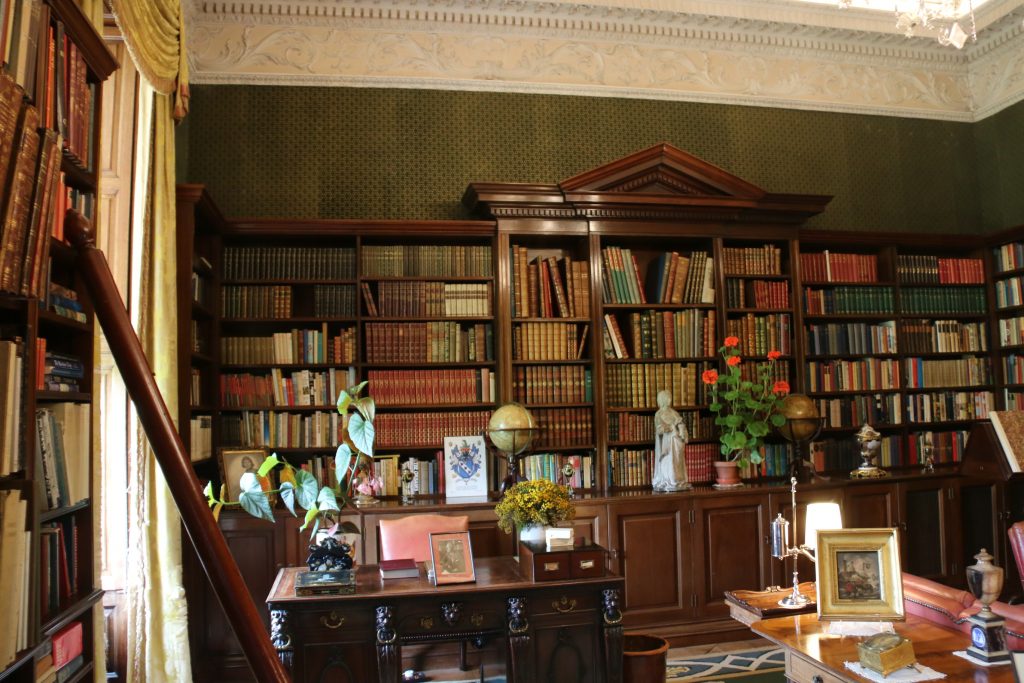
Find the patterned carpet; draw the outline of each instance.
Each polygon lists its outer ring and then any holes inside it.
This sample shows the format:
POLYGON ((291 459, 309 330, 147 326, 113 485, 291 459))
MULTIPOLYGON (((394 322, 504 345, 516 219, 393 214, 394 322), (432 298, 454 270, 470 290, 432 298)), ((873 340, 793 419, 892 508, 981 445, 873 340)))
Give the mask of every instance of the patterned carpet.
POLYGON ((773 681, 783 682, 785 665, 784 652, 777 648, 763 648, 759 649, 711 654, 685 659, 670 659, 667 668, 667 681, 685 681, 689 683, 736 680, 743 679, 743 683, 767 683, 773 681))

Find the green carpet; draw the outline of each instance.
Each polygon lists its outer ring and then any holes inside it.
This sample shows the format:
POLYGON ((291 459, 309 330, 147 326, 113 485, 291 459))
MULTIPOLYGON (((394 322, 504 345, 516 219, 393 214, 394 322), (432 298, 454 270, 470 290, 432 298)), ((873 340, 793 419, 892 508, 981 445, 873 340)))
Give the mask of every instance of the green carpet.
POLYGON ((672 659, 668 661, 666 681, 685 681, 689 683, 720 681, 735 681, 741 679, 743 683, 784 683, 785 679, 784 673, 785 665, 784 652, 778 648, 762 648, 760 649, 711 654, 685 659, 672 659))

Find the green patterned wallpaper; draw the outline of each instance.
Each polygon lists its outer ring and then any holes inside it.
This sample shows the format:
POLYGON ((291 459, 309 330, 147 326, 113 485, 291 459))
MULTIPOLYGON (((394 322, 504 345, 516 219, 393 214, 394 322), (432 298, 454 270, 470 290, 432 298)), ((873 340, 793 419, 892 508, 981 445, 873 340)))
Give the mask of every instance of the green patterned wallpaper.
MULTIPOLYGON (((178 134, 188 139, 180 154, 187 181, 205 183, 226 216, 441 219, 469 217, 459 202, 467 183, 478 181, 553 183, 660 142, 670 143, 770 191, 835 195, 828 210, 809 224, 822 229, 970 232, 1004 225, 1007 214, 1022 207, 1004 202, 996 215, 981 211, 981 200, 992 201, 993 189, 978 190, 974 145, 985 146, 1016 121, 1018 142, 1024 109, 1020 104, 1006 123, 975 135, 972 124, 768 108, 628 99, 419 90, 195 85, 187 125, 178 134)), ((1024 167, 1017 161, 997 174, 1004 186, 1024 175, 1024 167)))
POLYGON ((985 119, 974 125, 978 175, 981 192, 981 224, 989 229, 998 229, 1024 225, 1024 101, 985 119))

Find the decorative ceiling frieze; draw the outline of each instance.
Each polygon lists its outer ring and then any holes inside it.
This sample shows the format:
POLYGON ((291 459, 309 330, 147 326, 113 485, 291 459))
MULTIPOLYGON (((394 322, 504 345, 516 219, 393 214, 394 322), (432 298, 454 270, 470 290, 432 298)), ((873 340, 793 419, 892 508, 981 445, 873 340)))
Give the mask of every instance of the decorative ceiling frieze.
POLYGON ((969 121, 988 116, 1024 98, 1024 0, 991 0, 983 9, 1004 13, 987 17, 977 44, 959 52, 926 38, 908 39, 876 27, 878 12, 843 13, 826 6, 766 0, 674 1, 672 11, 661 0, 622 0, 613 4, 518 0, 281 0, 247 1, 184 0, 193 82, 417 88, 588 95, 711 102, 969 121), (846 25, 827 25, 826 18, 846 25))

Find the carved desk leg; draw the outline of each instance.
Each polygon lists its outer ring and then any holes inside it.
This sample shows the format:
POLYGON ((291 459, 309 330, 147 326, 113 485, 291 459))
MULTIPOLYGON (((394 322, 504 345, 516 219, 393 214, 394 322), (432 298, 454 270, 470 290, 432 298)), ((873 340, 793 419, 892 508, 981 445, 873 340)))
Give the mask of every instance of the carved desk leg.
POLYGON ((623 674, 623 640, 622 615, 619 605, 620 597, 618 589, 605 589, 602 593, 602 613, 607 679, 607 683, 621 683, 623 674))
POLYGON ((286 610, 271 610, 270 614, 271 620, 271 641, 282 664, 291 673, 293 653, 289 614, 286 610))
POLYGON ((508 679, 509 683, 533 683, 533 656, 529 631, 529 625, 526 615, 526 597, 512 597, 507 600, 507 622, 509 654, 510 658, 509 666, 510 670, 508 679))
POLYGON ((376 611, 376 637, 379 677, 380 683, 395 683, 401 680, 400 666, 401 662, 400 646, 394 620, 394 608, 387 606, 377 606, 376 611))

